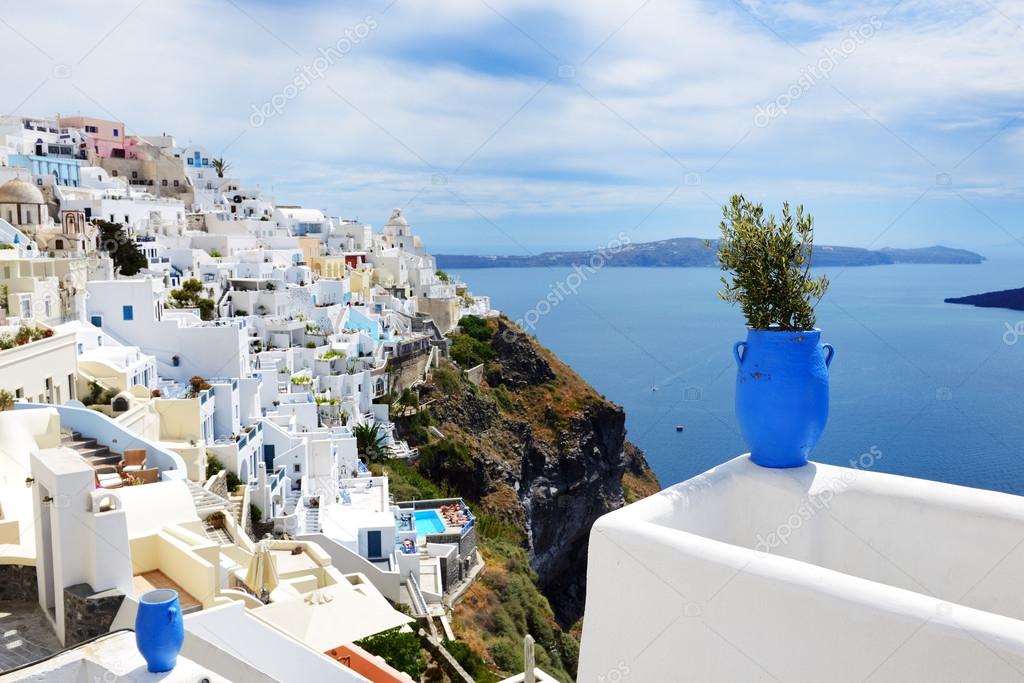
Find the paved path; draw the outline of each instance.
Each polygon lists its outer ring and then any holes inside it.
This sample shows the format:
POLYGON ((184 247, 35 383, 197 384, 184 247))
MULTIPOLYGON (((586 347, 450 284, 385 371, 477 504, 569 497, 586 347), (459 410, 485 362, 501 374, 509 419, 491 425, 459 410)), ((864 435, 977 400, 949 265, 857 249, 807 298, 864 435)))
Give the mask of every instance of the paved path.
POLYGON ((62 649, 61 645, 49 622, 36 602, 10 602, 0 607, 0 673, 46 657, 62 649))

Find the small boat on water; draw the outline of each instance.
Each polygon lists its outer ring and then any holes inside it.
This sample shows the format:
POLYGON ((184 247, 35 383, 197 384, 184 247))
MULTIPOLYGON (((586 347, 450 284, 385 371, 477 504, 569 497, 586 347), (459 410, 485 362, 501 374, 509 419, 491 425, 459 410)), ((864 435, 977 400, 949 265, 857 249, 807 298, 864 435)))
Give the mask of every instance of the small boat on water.
POLYGON ((684 425, 676 425, 675 430, 678 432, 683 432, 685 428, 684 425))

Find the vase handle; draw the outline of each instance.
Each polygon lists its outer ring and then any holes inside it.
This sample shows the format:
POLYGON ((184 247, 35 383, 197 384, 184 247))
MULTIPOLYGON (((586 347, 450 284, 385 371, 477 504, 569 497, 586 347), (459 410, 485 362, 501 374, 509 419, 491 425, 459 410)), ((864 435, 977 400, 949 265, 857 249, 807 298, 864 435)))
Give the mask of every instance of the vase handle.
POLYGON ((827 343, 822 345, 823 351, 825 354, 825 363, 827 368, 829 367, 834 355, 834 347, 830 344, 827 343))
POLYGON ((168 623, 174 622, 179 612, 178 607, 173 605, 168 608, 168 623))
POLYGON ((736 363, 738 367, 742 365, 742 361, 745 354, 745 350, 747 343, 744 341, 739 341, 734 344, 733 349, 733 353, 736 363), (744 350, 743 356, 740 353, 741 346, 744 350))

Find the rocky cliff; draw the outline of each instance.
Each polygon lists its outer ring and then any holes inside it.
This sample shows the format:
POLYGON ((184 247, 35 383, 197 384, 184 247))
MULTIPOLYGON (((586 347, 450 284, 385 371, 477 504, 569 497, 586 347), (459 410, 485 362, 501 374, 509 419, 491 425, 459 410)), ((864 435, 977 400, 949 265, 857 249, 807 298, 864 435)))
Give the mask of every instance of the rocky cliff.
POLYGON ((429 414, 445 439, 424 447, 420 472, 474 502, 486 521, 491 518, 518 528, 539 588, 546 595, 561 625, 573 624, 582 614, 584 604, 587 546, 590 527, 599 516, 660 488, 641 451, 626 440, 624 410, 602 397, 575 372, 504 317, 463 327, 466 333, 453 336, 452 356, 465 367, 483 362, 483 379, 478 386, 461 378, 453 367, 435 370, 429 392, 429 414))

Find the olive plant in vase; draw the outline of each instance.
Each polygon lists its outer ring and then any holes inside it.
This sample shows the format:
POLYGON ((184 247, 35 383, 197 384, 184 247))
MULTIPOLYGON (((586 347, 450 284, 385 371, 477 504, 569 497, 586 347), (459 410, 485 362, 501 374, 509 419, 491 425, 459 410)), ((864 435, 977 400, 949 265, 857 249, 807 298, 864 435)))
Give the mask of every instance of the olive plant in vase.
POLYGON ((723 272, 721 299, 740 306, 748 326, 747 339, 734 344, 733 352, 737 365, 736 414, 755 463, 776 469, 804 465, 827 422, 829 398, 829 368, 834 352, 832 345, 820 343, 821 331, 815 327, 815 307, 830 284, 825 276, 812 277, 810 270, 813 253, 813 217, 798 206, 794 214, 786 202, 780 219, 765 213, 762 206, 748 201, 741 195, 734 195, 724 209, 717 255, 723 272))

